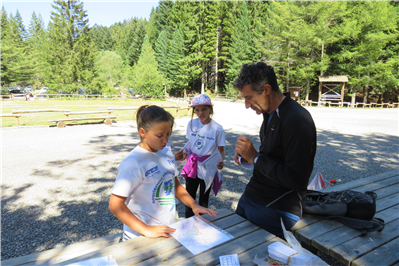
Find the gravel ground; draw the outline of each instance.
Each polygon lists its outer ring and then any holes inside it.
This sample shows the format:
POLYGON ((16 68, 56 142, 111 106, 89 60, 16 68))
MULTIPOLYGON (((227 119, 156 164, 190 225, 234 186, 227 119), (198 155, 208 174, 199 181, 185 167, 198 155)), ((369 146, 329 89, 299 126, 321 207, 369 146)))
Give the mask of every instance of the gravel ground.
MULTIPOLYGON (((127 153, 137 145, 139 140, 134 121, 114 123, 111 127, 103 124, 71 126, 65 128, 47 127, 1 128, 2 153, 1 238, 1 260, 4 260, 103 236, 122 232, 122 224, 108 210, 109 197, 117 172, 117 167, 127 153)), ((326 180, 336 179, 339 184, 397 169, 399 164, 398 147, 398 109, 360 109, 307 107, 314 119, 318 133, 318 146, 312 178, 319 169, 326 180)), ((216 101, 214 119, 224 127, 227 141, 225 167, 222 171, 224 183, 217 197, 211 196, 210 205, 211 209, 226 208, 234 211, 238 201, 251 175, 250 171, 242 168, 234 163, 233 156, 236 139, 241 135, 247 135, 259 147, 258 132, 262 119, 251 110, 245 110, 243 102, 228 102, 216 101)), ((171 138, 172 148, 175 152, 185 145, 185 128, 190 118, 176 118, 176 127, 171 138)), ((179 215, 183 216, 184 206, 178 205, 179 215)))

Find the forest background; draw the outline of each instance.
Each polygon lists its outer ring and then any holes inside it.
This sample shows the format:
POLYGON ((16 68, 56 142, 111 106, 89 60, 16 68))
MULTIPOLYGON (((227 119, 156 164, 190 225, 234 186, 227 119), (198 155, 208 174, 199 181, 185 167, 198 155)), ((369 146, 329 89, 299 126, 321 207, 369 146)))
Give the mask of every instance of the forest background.
POLYGON ((34 12, 28 25, 24 25, 19 13, 9 15, 3 6, 1 13, 1 87, 32 85, 36 90, 45 85, 55 93, 77 93, 81 87, 91 94, 107 94, 132 93, 161 98, 166 92, 174 96, 182 96, 186 93, 208 92, 212 93, 237 94, 231 86, 243 63, 262 61, 274 66, 282 92, 293 86, 303 87, 301 98, 308 100, 312 92, 317 90, 318 76, 345 75, 349 76, 348 95, 354 100, 360 96, 364 102, 375 101, 381 102, 398 101, 399 81, 399 2, 393 1, 179 1, 159 1, 158 6, 152 10, 149 20, 134 18, 113 24, 109 27, 96 25, 91 26, 83 2, 75 0, 63 1, 55 0, 48 25, 44 25, 41 15, 34 12))

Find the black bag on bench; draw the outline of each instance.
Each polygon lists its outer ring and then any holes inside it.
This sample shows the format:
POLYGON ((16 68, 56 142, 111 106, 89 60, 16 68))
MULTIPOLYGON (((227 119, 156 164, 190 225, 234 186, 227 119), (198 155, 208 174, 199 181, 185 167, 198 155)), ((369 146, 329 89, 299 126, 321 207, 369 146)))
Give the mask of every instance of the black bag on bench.
POLYGON ((352 190, 348 190, 332 192, 325 192, 309 190, 305 196, 304 207, 304 213, 313 215, 323 219, 333 219, 338 221, 349 227, 360 230, 362 236, 367 234, 367 232, 382 231, 385 225, 384 220, 374 217, 376 210, 376 200, 377 196, 375 192, 367 191, 364 193, 352 190))

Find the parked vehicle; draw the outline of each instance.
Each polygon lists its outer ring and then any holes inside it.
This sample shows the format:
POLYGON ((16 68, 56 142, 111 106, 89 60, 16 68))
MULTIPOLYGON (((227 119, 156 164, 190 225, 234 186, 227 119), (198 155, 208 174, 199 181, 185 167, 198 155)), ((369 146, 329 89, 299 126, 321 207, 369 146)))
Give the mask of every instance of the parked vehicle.
POLYGON ((79 88, 78 94, 82 95, 86 95, 87 94, 87 90, 84 88, 79 88))
POLYGON ((42 87, 39 92, 39 94, 46 94, 48 92, 49 88, 47 87, 42 87))
POLYGON ((8 90, 11 94, 25 94, 25 93, 21 88, 20 86, 15 86, 17 87, 9 87, 8 90))
POLYGON ((26 86, 24 89, 25 92, 30 92, 32 90, 32 86, 26 86))

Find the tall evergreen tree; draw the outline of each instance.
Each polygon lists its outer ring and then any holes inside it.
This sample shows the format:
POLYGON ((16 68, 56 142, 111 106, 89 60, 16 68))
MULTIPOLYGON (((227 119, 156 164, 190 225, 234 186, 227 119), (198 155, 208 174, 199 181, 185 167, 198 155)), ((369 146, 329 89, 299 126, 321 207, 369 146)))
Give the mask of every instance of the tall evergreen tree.
POLYGON ((32 85, 35 85, 36 89, 45 84, 44 83, 44 71, 45 73, 44 67, 45 63, 44 62, 45 56, 44 58, 45 48, 46 34, 43 19, 39 13, 38 17, 34 11, 28 28, 28 36, 27 40, 29 47, 30 53, 34 59, 31 65, 32 70, 34 71, 32 79, 32 85))
POLYGON ((83 3, 77 0, 71 0, 65 1, 59 0, 55 0, 52 6, 55 10, 51 12, 51 19, 49 23, 48 29, 47 60, 46 83, 54 89, 67 91, 75 94, 80 86, 89 86, 94 76, 94 64, 96 53, 95 45, 90 36, 89 21, 87 17, 87 12, 83 8, 83 3))
POLYGON ((157 63, 158 61, 159 71, 166 77, 168 77, 168 65, 169 61, 168 54, 168 41, 167 34, 166 30, 162 30, 158 37, 157 41, 156 41, 154 50, 155 52, 157 63))
POLYGON ((172 90, 172 92, 177 95, 182 95, 182 89, 186 88, 188 84, 189 79, 188 75, 186 71, 187 67, 188 66, 184 65, 188 63, 185 60, 185 50, 184 29, 184 25, 185 24, 181 23, 174 32, 169 51, 168 52, 168 74, 167 79, 168 77, 172 90))
POLYGON ((397 43, 398 35, 398 22, 397 24, 398 15, 395 9, 391 6, 389 2, 351 2, 349 6, 349 11, 346 20, 349 20, 348 24, 352 24, 352 34, 349 39, 345 40, 341 43, 341 51, 337 56, 340 63, 339 67, 349 75, 350 79, 349 83, 353 90, 352 104, 356 101, 356 91, 360 89, 363 91, 363 101, 367 103, 370 89, 374 87, 378 90, 375 93, 383 93, 379 89, 385 87, 384 83, 384 79, 379 78, 380 72, 387 73, 391 67, 388 63, 393 61, 386 61, 387 49, 387 45, 397 43))
POLYGON ((163 86, 165 79, 162 74, 158 72, 158 63, 156 62, 154 50, 152 49, 152 45, 150 44, 148 36, 146 36, 143 43, 141 53, 138 62, 134 65, 133 69, 133 73, 134 79, 133 87, 138 90, 138 93, 151 97, 159 97, 163 95, 163 86))
POLYGON ((139 21, 134 33, 132 33, 132 40, 130 46, 129 45, 126 61, 126 63, 132 66, 138 61, 142 47, 143 42, 146 35, 146 32, 145 23, 143 20, 139 21))
POLYGON ((251 27, 251 22, 249 16, 246 2, 242 2, 241 9, 238 19, 237 23, 236 28, 232 36, 232 41, 229 49, 229 53, 230 57, 227 61, 228 68, 227 73, 226 79, 228 84, 232 84, 238 73, 243 63, 250 63, 253 61, 254 49, 254 45, 252 40, 251 27))
POLYGON ((9 85, 12 79, 12 73, 10 69, 10 63, 11 65, 16 54, 13 52, 12 39, 9 18, 6 11, 4 7, 2 7, 1 14, 1 32, 0 30, 1 37, 0 42, 1 40, 1 86, 5 86, 9 85))

